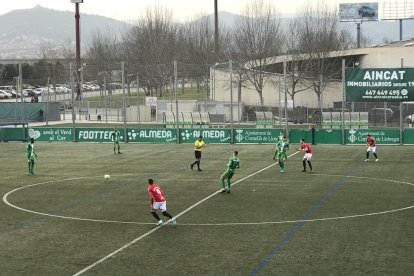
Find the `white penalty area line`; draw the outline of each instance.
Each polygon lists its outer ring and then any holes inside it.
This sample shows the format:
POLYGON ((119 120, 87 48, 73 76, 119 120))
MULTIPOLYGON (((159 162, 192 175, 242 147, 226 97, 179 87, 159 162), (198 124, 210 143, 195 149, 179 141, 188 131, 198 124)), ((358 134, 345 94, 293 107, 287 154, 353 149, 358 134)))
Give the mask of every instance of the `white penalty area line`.
MULTIPOLYGON (((157 227, 140 236, 109 254, 92 264, 76 273, 72 276, 77 276, 82 274, 88 271, 96 266, 101 263, 134 244, 142 239, 159 230, 162 227, 157 227)), ((221 193, 221 189, 220 189, 189 207, 175 216, 177 218, 183 215, 196 207, 211 198, 220 193, 221 193)), ((240 179, 234 182, 231 186, 233 186, 243 181, 264 171, 276 165, 279 162, 275 162, 268 166, 255 172, 240 179)), ((289 157, 296 155, 300 151, 298 151, 288 156, 289 157)), ((169 219, 165 224, 169 223, 170 221, 169 219)))

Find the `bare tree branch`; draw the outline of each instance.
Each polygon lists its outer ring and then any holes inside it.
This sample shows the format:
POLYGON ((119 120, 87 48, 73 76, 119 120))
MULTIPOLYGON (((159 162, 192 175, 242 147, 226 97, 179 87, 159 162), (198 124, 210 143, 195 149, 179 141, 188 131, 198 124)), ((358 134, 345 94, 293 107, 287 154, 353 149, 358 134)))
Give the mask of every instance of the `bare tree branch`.
POLYGON ((280 27, 280 17, 273 5, 266 1, 262 0, 254 0, 251 4, 246 6, 242 13, 243 16, 236 22, 236 26, 234 32, 234 51, 243 65, 240 67, 243 72, 244 78, 254 87, 258 94, 260 99, 260 104, 263 105, 263 89, 271 74, 265 71, 265 67, 269 65, 269 57, 276 56, 280 54, 283 50, 284 36, 280 27))

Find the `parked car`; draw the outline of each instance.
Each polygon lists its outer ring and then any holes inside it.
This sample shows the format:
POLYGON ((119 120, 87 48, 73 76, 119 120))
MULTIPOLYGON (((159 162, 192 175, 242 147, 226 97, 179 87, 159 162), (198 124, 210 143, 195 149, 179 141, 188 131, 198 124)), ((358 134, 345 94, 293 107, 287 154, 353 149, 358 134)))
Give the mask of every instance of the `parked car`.
POLYGON ((57 91, 55 92, 60 94, 63 93, 70 93, 71 91, 71 89, 64 84, 56 84, 55 90, 57 91))
POLYGON ((413 124, 414 122, 414 114, 412 114, 405 117, 405 122, 407 122, 409 124, 413 124))
POLYGON ((43 88, 36 88, 33 90, 37 96, 41 96, 41 95, 44 90, 43 88))
POLYGON ((24 89, 23 92, 23 96, 26 97, 31 97, 36 95, 36 94, 33 89, 24 89))
POLYGON ((360 6, 362 7, 358 9, 358 15, 362 17, 374 17, 376 16, 376 12, 375 9, 372 8, 368 6, 360 6))
POLYGON ((11 96, 14 98, 20 98, 21 97, 21 93, 19 92, 14 91, 16 90, 10 90, 8 91, 7 92, 13 95, 11 96))
POLYGON ((56 93, 62 94, 63 93, 70 93, 71 91, 70 89, 64 86, 57 86, 55 87, 56 93))
POLYGON ((13 97, 12 94, 4 90, 0 90, 0 94, 2 95, 2 98, 11 98, 13 97))

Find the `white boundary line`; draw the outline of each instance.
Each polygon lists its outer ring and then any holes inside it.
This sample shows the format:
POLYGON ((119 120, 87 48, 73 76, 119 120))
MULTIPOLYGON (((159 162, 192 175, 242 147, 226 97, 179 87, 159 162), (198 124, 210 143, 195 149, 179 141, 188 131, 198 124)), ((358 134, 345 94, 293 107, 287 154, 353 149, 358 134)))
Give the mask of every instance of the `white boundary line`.
MULTIPOLYGON (((414 208, 414 205, 410 206, 394 209, 369 213, 334 217, 320 218, 305 220, 267 221, 269 222, 238 222, 230 223, 232 222, 218 223, 180 223, 179 226, 229 226, 252 225, 280 224, 304 222, 326 221, 331 220, 345 219, 378 215, 402 211, 414 208)), ((80 177, 78 178, 74 178, 51 181, 33 184, 17 188, 9 192, 3 196, 3 202, 11 207, 15 208, 22 211, 39 215, 57 218, 72 220, 86 221, 104 223, 132 224, 139 225, 153 225, 153 223, 130 221, 105 220, 74 217, 64 216, 34 211, 20 207, 9 202, 7 197, 13 192, 38 185, 81 179, 94 178, 92 177, 80 177)), ((349 178, 366 179, 404 184, 414 186, 414 183, 407 182, 388 179, 383 179, 359 176, 345 176, 349 178)), ((309 176, 334 176, 343 177, 343 175, 327 174, 320 174, 314 173, 309 176)), ((120 176, 124 176, 135 175, 133 174, 127 174, 123 175, 117 175, 120 176)))
MULTIPOLYGON (((26 212, 39 215, 45 216, 65 219, 72 220, 86 221, 97 222, 118 223, 129 224, 141 224, 143 225, 147 224, 149 225, 154 223, 146 223, 126 222, 106 220, 92 219, 64 216, 51 214, 47 213, 39 212, 23 208, 13 204, 8 201, 8 196, 13 193, 17 191, 22 190, 26 188, 47 184, 72 180, 79 180, 83 179, 96 178, 96 176, 91 176, 93 177, 85 177, 69 178, 49 181, 32 184, 20 187, 12 190, 7 193, 3 196, 3 202, 7 205, 16 209, 26 212)), ((125 176, 136 175, 134 174, 124 174, 120 175, 116 175, 119 176, 125 176)))
MULTIPOLYGON (((178 224, 181 226, 226 226, 249 225, 281 224, 288 223, 323 221, 343 219, 370 216, 391 213, 410 209, 414 208, 414 205, 397 209, 371 213, 355 215, 335 217, 304 220, 290 220, 284 221, 262 222, 232 223, 220 223, 210 224, 206 223, 202 224, 178 224)), ((7 193, 3 196, 3 201, 8 205, 19 210, 40 215, 65 219, 98 222, 132 224, 149 224, 153 225, 153 223, 147 223, 105 220, 89 219, 56 215, 38 212, 22 208, 12 204, 6 198, 13 192, 24 189, 24 188, 36 186, 44 184, 60 182, 71 180, 75 180, 91 178, 94 177, 80 177, 76 178, 56 180, 33 184, 17 188, 7 193)), ((92 264, 73 275, 75 276, 80 275, 101 263, 144 238, 160 229, 162 227, 157 227, 140 236, 92 264)), ((176 215, 176 219, 181 216, 222 191, 218 190, 205 198, 187 208, 183 211, 176 215)), ((383 179, 367 177, 349 176, 345 176, 349 178, 358 178, 392 182, 405 184, 414 186, 413 183, 387 179, 383 179)), ((232 186, 237 184, 276 165, 277 162, 268 166, 242 178, 233 183, 232 186)), ((311 175, 344 176, 342 175, 337 175, 317 174, 315 173, 311 175)), ((300 152, 298 151, 288 156, 290 157, 295 155, 300 152)), ((126 176, 135 174, 125 174, 126 176)), ((169 219, 166 224, 170 222, 169 219)))
MULTIPOLYGON (((73 276, 77 276, 80 275, 94 267, 108 259, 142 239, 160 229, 161 229, 161 227, 157 227, 138 237, 132 241, 126 244, 120 248, 107 255, 94 263, 74 274, 73 276)), ((192 205, 183 211, 176 215, 176 219, 177 218, 181 216, 212 197, 219 193, 221 193, 221 189, 192 205)), ((272 167, 277 163, 274 163, 258 171, 240 179, 233 183, 232 186, 245 180, 251 177, 272 167)), ((297 151, 289 156, 290 157, 295 155, 300 152, 297 151)), ((165 222, 168 223, 169 221, 165 222)))

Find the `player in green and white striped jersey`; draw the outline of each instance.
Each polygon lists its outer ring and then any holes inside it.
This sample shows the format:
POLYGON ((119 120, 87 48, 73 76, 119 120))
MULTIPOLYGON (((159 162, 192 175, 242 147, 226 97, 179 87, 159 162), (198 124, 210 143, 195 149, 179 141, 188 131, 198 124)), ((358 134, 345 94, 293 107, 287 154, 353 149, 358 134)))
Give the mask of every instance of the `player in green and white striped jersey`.
POLYGON ((280 167, 280 172, 283 173, 285 172, 285 167, 284 160, 287 159, 287 155, 286 152, 289 148, 289 143, 286 136, 283 136, 282 140, 277 143, 278 153, 277 155, 279 167, 280 167))
POLYGON ((227 164, 227 169, 222 175, 220 179, 221 181, 222 193, 226 192, 229 193, 230 193, 230 189, 231 185, 230 181, 234 174, 234 170, 237 168, 240 168, 240 161, 238 157, 238 151, 234 151, 232 157, 230 157, 229 161, 227 164), (227 179, 227 189, 225 186, 225 179, 227 179))
POLYGON ((273 158, 274 161, 278 155, 278 145, 279 141, 282 141, 283 137, 284 136, 282 132, 280 132, 279 136, 277 138, 276 147, 275 145, 275 150, 273 158))
POLYGON ((37 155, 34 150, 34 138, 31 138, 29 143, 27 144, 26 148, 28 164, 28 174, 30 175, 34 175, 34 166, 37 155))
POLYGON ((112 140, 114 144, 113 143, 113 148, 114 154, 119 153, 117 154, 121 154, 120 149, 120 141, 121 135, 119 129, 115 127, 113 132, 111 134, 111 140, 112 140))

